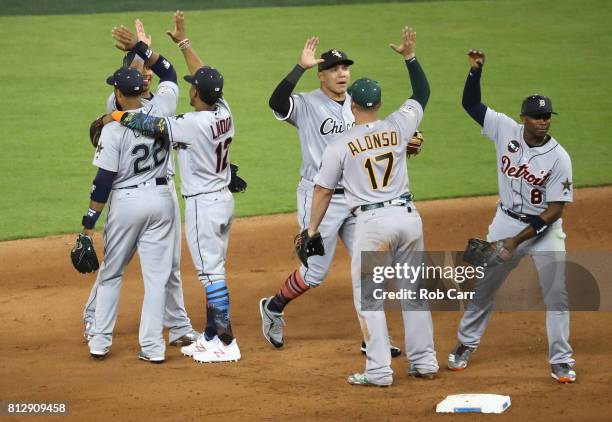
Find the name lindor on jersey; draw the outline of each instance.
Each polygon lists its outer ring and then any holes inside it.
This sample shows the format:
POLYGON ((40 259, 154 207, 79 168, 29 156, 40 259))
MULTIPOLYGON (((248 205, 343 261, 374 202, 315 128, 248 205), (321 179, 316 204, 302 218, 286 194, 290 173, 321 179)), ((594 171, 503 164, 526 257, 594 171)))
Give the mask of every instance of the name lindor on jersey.
POLYGON ((216 120, 214 125, 209 125, 212 133, 212 138, 213 140, 218 138, 229 131, 232 126, 232 119, 230 115, 228 118, 216 120))
POLYGON ((363 136, 363 139, 357 138, 347 143, 347 146, 353 157, 361 153, 369 150, 398 145, 398 135, 396 131, 384 131, 363 136))

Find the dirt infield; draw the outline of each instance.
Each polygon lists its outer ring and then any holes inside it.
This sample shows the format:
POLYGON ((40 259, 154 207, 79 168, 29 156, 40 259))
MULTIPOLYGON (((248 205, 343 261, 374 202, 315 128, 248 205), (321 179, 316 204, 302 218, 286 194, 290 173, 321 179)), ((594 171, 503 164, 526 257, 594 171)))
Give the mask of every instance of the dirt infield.
MULTIPOLYGON (((81 311, 95 277, 76 274, 67 259, 74 235, 0 243, 1 294, 0 320, 2 328, 0 400, 37 401, 68 401, 71 420, 210 420, 214 418, 278 420, 295 419, 378 419, 382 420, 451 418, 434 414, 434 405, 448 394, 475 392, 507 394, 513 399, 511 408, 497 419, 550 420, 609 420, 612 380, 611 338, 612 314, 604 312, 573 312, 572 317, 572 338, 579 381, 573 385, 556 385, 549 376, 544 313, 530 312, 497 312, 469 369, 459 374, 445 370, 446 355, 455 342, 455 332, 461 314, 454 312, 436 312, 434 318, 436 347, 441 370, 436 381, 413 380, 405 375, 405 357, 394 359, 395 383, 389 390, 352 387, 345 382, 346 375, 363 369, 364 359, 358 350, 360 333, 352 302, 346 250, 339 248, 331 273, 324 285, 291 304, 286 311, 286 347, 274 350, 262 337, 257 299, 274 293, 297 262, 291 255, 292 240, 297 227, 294 214, 239 219, 235 222, 230 243, 228 274, 232 303, 232 319, 243 357, 238 364, 199 365, 181 356, 179 350, 168 347, 166 364, 152 365, 138 360, 138 329, 142 290, 138 261, 132 262, 126 273, 112 351, 106 361, 92 361, 82 340, 81 311)), ((482 197, 417 203, 424 220, 426 246, 430 250, 462 249, 468 236, 484 235, 495 210, 495 197, 482 197)), ((564 216, 568 250, 612 250, 612 227, 609 216, 612 205, 612 187, 581 189, 564 216)), ((196 278, 186 244, 183 244, 182 270, 186 306, 196 328, 203 328, 203 290, 196 278)), ((401 320, 397 311, 389 316, 391 333, 397 345, 402 343, 401 320)), ((101 251, 100 235, 95 242, 101 251)))

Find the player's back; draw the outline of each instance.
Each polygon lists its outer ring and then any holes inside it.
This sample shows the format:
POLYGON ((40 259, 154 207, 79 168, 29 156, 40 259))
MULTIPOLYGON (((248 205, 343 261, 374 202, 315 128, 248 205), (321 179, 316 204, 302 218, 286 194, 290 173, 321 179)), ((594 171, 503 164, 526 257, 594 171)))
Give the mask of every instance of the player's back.
POLYGON ((178 155, 181 172, 181 191, 184 196, 190 196, 219 190, 228 186, 231 178, 229 150, 234 134, 234 126, 231 111, 227 102, 222 99, 217 102, 215 110, 190 112, 172 117, 167 119, 171 141, 178 146, 178 155))
POLYGON ((104 127, 94 158, 93 164, 101 168, 117 173, 113 183, 113 189, 117 189, 140 185, 140 184, 157 179, 165 179, 168 173, 168 167, 169 147, 161 142, 152 138, 146 137, 126 128, 115 122, 111 122, 104 127))
POLYGON ((382 120, 356 126, 334 140, 332 146, 340 156, 343 170, 342 181, 345 190, 348 204, 351 208, 362 205, 383 202, 397 198, 409 191, 409 180, 406 168, 406 147, 414 132, 422 115, 422 109, 416 101, 409 100, 397 111, 382 120))

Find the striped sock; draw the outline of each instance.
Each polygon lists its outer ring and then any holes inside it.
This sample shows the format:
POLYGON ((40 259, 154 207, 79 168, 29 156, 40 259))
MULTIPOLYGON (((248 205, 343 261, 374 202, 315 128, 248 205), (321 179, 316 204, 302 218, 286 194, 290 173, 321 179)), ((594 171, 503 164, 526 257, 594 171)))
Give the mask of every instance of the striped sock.
POLYGON ((293 272, 285 281, 279 290, 269 303, 267 308, 273 312, 282 313, 285 306, 291 301, 304 293, 310 288, 303 280, 298 269, 293 272))
POLYGON ((233 338, 230 317, 230 307, 229 294, 225 280, 219 280, 205 287, 207 299, 207 338, 216 334, 226 343, 230 343, 233 338))

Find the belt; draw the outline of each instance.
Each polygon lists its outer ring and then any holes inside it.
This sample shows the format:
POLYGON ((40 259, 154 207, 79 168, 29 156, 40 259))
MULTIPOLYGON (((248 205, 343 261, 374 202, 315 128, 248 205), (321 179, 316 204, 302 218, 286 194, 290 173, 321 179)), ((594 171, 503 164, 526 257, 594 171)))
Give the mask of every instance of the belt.
POLYGON ((214 191, 206 192, 202 192, 190 195, 183 195, 181 196, 185 199, 195 197, 201 195, 210 194, 223 191, 223 190, 228 189, 227 187, 223 187, 223 188, 214 191))
POLYGON ((160 185, 166 185, 168 184, 168 180, 164 177, 165 178, 157 178, 149 180, 140 184, 123 187, 117 189, 133 189, 137 188, 151 185, 154 183, 159 186, 160 185))
POLYGON ((339 194, 343 194, 345 193, 345 189, 343 188, 336 188, 333 193, 334 195, 339 194))
MULTIPOLYGON (((364 205, 356 208, 363 212, 380 208, 391 206, 404 206, 413 200, 413 196, 411 193, 407 193, 399 197, 388 201, 364 205)), ((411 211, 411 207, 408 207, 410 213, 411 211)))
POLYGON ((532 218, 536 216, 532 215, 519 213, 517 213, 507 208, 501 204, 500 203, 500 208, 504 213, 512 218, 513 218, 522 222, 528 223, 531 219, 532 218))

